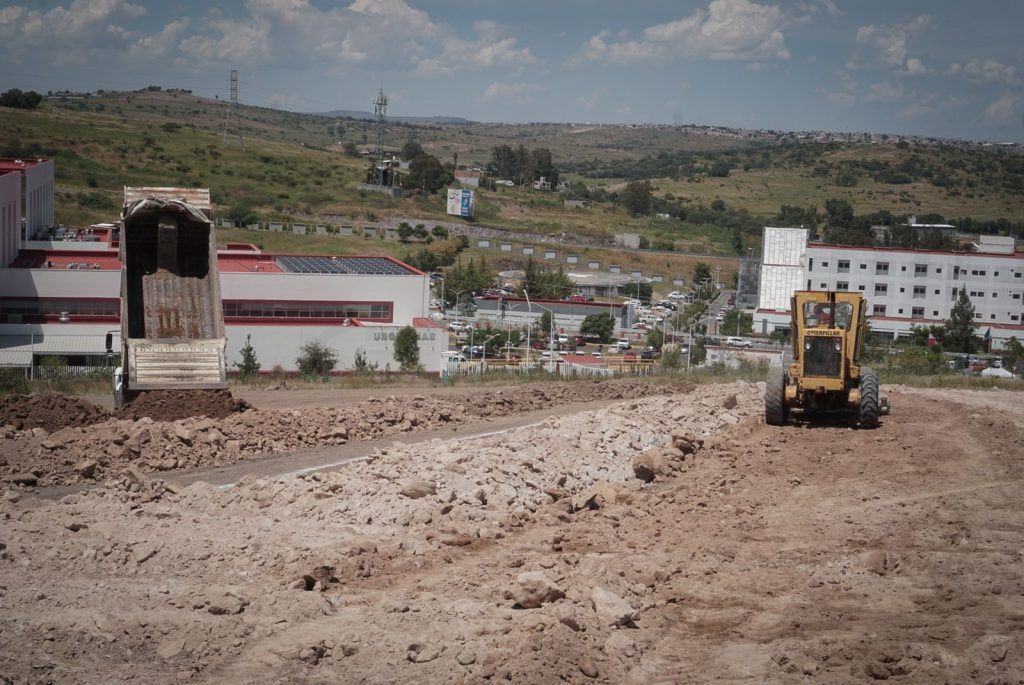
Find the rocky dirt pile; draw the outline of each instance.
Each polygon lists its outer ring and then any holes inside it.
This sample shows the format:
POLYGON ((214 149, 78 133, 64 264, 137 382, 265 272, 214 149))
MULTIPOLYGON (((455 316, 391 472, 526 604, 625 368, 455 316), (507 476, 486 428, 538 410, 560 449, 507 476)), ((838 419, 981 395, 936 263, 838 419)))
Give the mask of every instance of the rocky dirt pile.
POLYGON ((247 410, 230 414, 223 419, 191 418, 168 422, 144 417, 131 421, 118 418, 85 428, 70 426, 53 432, 17 430, 11 426, 0 427, 0 479, 25 484, 48 486, 100 480, 132 463, 145 471, 162 471, 228 464, 260 454, 279 453, 426 431, 475 420, 517 414, 571 403, 605 399, 637 398, 692 389, 692 384, 592 381, 573 383, 551 383, 475 394, 472 402, 460 402, 457 398, 417 396, 373 398, 338 409, 321 408, 299 411, 247 410))
POLYGON ((12 395, 0 396, 0 426, 8 425, 17 430, 30 430, 34 428, 40 428, 48 432, 65 427, 87 426, 107 420, 111 416, 107 411, 85 400, 76 397, 59 394, 33 394, 29 395, 12 395))
MULTIPOLYGON (((398 443, 343 471, 297 478, 249 479, 226 491, 200 483, 182 489, 129 468, 103 486, 47 504, 27 504, 14 489, 0 497, 0 515, 8 520, 0 564, 0 634, 9 636, 0 671, 81 682, 160 678, 171 672, 210 682, 263 682, 310 679, 374 682, 480 682, 493 677, 522 683, 580 682, 600 674, 610 682, 622 682, 638 649, 630 632, 651 603, 646 587, 668 582, 679 571, 647 565, 618 576, 620 564, 574 551, 580 541, 566 535, 573 523, 598 517, 615 527, 630 508, 651 506, 642 499, 647 480, 659 484, 693 467, 707 438, 721 427, 737 424, 762 410, 756 385, 702 386, 688 394, 627 401, 602 410, 558 418, 499 436, 406 446, 398 443), (494 549, 501 557, 488 563, 495 577, 464 576, 459 570, 466 556, 494 549), (36 576, 44 570, 65 579, 58 589, 15 580, 36 576), (532 526, 542 525, 541 535, 520 548, 515 538, 532 526), (392 579, 421 568, 420 581, 395 587, 392 579), (547 560, 536 559, 534 550, 555 550, 547 560), (450 585, 448 593, 435 586, 438 578, 450 585)), ((604 542, 610 554, 626 543, 609 531, 604 542)))
POLYGON ((234 398, 229 390, 173 390, 171 391, 153 391, 143 392, 117 414, 118 418, 134 420, 149 418, 155 421, 172 421, 193 417, 203 417, 219 419, 250 408, 249 404, 243 400, 234 398))

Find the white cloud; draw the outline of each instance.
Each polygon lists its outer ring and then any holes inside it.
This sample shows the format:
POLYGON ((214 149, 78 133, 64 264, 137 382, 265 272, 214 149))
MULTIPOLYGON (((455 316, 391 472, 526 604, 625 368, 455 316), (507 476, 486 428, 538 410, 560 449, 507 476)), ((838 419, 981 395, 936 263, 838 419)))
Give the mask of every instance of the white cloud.
POLYGON ((950 65, 945 74, 952 77, 963 76, 976 83, 998 83, 1009 86, 1021 86, 1022 80, 1015 66, 1005 65, 995 60, 989 59, 984 60, 976 59, 970 61, 963 65, 955 63, 950 65))
POLYGON ((1024 93, 1016 92, 1007 92, 984 109, 984 120, 989 123, 1000 126, 1011 126, 1021 122, 1024 110, 1024 93))
POLYGON ((86 50, 108 46, 112 36, 121 38, 127 32, 114 21, 118 19, 133 20, 145 14, 145 8, 122 0, 73 0, 67 7, 57 6, 45 13, 22 6, 10 6, 0 9, 0 34, 5 54, 14 55, 36 48, 80 54, 86 50))
POLYGON ((131 52, 141 56, 159 57, 165 55, 172 49, 176 47, 181 36, 190 24, 190 19, 185 17, 166 24, 160 32, 140 38, 131 47, 131 52))
POLYGON ((486 89, 483 94, 483 100, 509 102, 515 104, 529 104, 532 100, 532 95, 539 92, 544 89, 539 85, 522 82, 507 83, 499 81, 493 81, 486 89))
POLYGON ((699 9, 689 16, 675 21, 651 26, 645 29, 639 39, 631 39, 627 36, 612 39, 610 32, 604 31, 593 37, 584 45, 576 62, 585 60, 622 64, 649 61, 664 61, 677 56, 684 56, 720 60, 770 61, 790 59, 782 30, 787 20, 785 13, 777 6, 757 4, 748 0, 712 0, 706 9, 699 9))
POLYGON ((912 98, 912 94, 901 86, 892 82, 885 81, 873 84, 868 88, 864 98, 866 102, 888 104, 906 102, 912 98))
POLYGON ((924 74, 926 70, 920 59, 910 56, 909 43, 914 35, 934 25, 932 18, 925 14, 918 16, 907 23, 884 26, 868 25, 859 27, 856 33, 856 41, 859 47, 848 64, 848 68, 879 65, 895 70, 902 75, 917 76, 924 74))
POLYGON ((504 37, 502 28, 494 21, 478 21, 474 25, 478 40, 467 40, 454 37, 443 39, 441 53, 435 57, 421 60, 417 66, 417 72, 425 74, 450 74, 469 69, 486 69, 498 67, 508 67, 537 65, 541 62, 532 53, 529 47, 518 47, 516 38, 504 37))

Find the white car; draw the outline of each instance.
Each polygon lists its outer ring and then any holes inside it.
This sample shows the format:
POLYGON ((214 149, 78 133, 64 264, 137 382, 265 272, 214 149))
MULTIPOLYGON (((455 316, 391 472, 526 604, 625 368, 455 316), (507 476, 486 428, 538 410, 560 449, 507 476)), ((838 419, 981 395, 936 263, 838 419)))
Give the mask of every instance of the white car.
POLYGON ((564 345, 569 343, 569 336, 565 334, 560 334, 557 339, 557 342, 564 345))
POLYGON ((464 332, 470 330, 472 327, 472 325, 466 322, 460 321, 453 321, 448 324, 448 329, 455 332, 464 332))
POLYGON ((730 346, 743 347, 751 347, 754 345, 751 341, 735 336, 731 336, 726 339, 726 345, 730 346))
POLYGON ((620 338, 617 340, 616 347, 620 350, 629 350, 632 346, 630 340, 627 338, 620 338))
POLYGON ((681 299, 686 295, 680 291, 674 291, 668 294, 668 299, 681 299))

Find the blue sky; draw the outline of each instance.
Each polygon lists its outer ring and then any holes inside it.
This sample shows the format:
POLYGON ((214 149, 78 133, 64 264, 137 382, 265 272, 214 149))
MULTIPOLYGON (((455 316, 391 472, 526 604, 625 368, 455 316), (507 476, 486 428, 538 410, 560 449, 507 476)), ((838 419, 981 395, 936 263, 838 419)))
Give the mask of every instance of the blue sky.
POLYGON ((461 116, 479 121, 544 121, 712 124, 794 130, 870 131, 1024 142, 1024 2, 1001 0, 779 0, 775 2, 744 0, 358 0, 336 3, 313 0, 252 0, 211 3, 194 0, 24 0, 0 6, 0 89, 131 89, 153 84, 191 89, 198 94, 227 96, 229 69, 239 69, 241 102, 294 110, 369 109, 379 87, 389 95, 391 114, 461 116))

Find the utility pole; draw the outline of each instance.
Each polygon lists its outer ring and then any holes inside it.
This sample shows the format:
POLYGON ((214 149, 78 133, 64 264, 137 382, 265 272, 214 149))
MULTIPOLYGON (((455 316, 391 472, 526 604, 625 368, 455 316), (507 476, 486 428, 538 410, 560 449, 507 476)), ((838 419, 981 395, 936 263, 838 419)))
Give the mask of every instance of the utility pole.
POLYGON ((228 112, 226 116, 224 128, 224 143, 228 142, 228 140, 236 137, 240 145, 244 150, 244 142, 240 132, 240 128, 238 106, 238 72, 235 68, 230 71, 230 98, 228 112))
POLYGON ((384 138, 386 111, 388 103, 387 97, 381 88, 378 95, 373 102, 375 109, 375 115, 377 130, 377 139, 375 155, 375 168, 374 181, 376 185, 384 186, 384 138))

